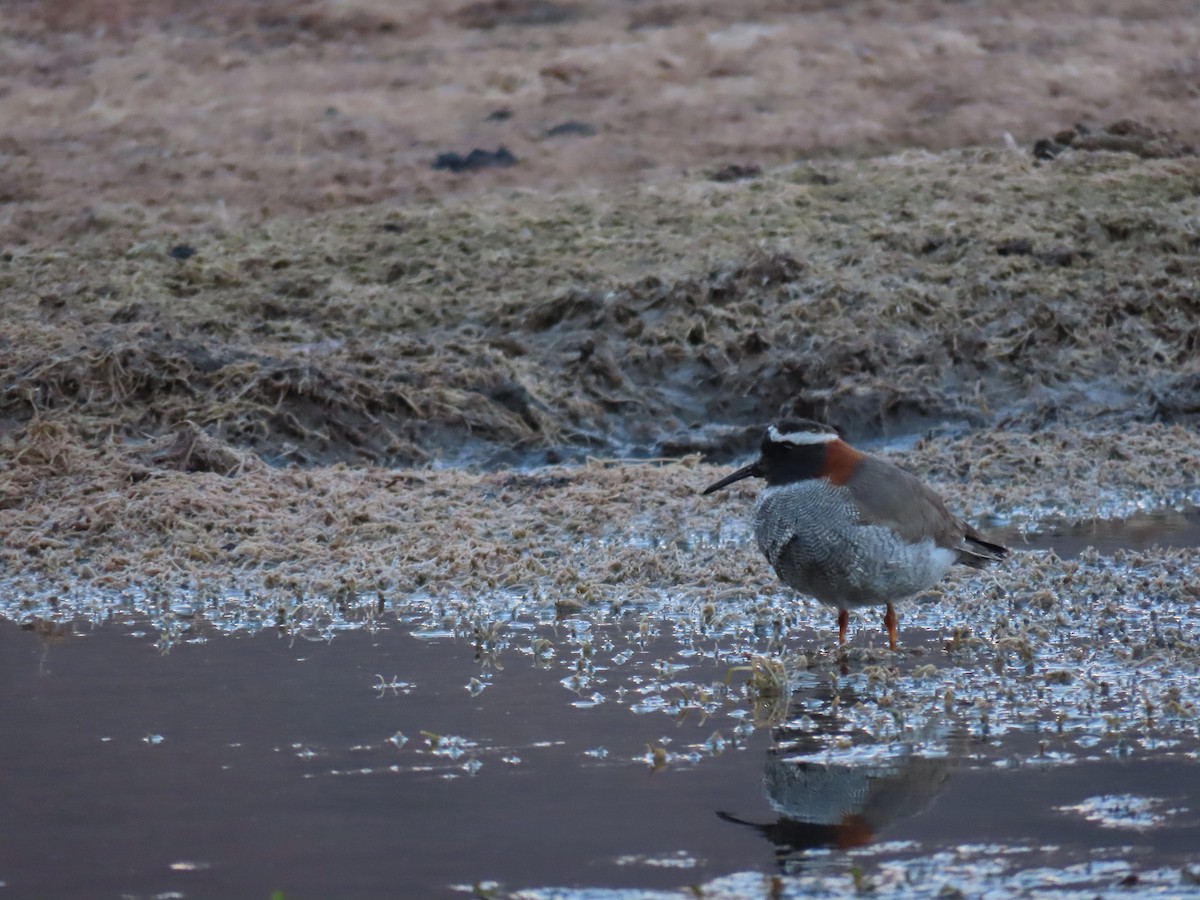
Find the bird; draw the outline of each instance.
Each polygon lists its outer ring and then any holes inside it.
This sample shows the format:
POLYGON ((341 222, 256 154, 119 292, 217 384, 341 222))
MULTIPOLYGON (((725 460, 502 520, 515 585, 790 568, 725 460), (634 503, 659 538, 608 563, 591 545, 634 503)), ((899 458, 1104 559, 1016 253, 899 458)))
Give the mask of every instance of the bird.
POLYGON ((885 605, 884 623, 892 650, 896 650, 898 619, 893 604, 935 586, 955 563, 980 569, 1009 555, 1007 547, 991 542, 948 510, 941 498, 914 475, 889 462, 860 452, 844 441, 832 426, 806 419, 787 419, 768 425, 762 439, 760 458, 706 487, 705 496, 747 478, 762 478, 766 481, 752 512, 757 545, 783 583, 838 610, 839 648, 845 644, 850 609, 885 605))

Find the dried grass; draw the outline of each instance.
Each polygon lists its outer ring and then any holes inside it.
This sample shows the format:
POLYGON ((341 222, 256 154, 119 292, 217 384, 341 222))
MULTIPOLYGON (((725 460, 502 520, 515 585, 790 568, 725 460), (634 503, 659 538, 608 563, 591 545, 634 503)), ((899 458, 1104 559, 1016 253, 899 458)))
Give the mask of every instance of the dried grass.
MULTIPOLYGON (((38 420, 0 441, 0 530, 6 537, 0 552, 0 574, 14 602, 63 591, 116 597, 129 590, 169 596, 200 590, 219 596, 246 594, 252 607, 297 597, 396 598, 465 596, 510 591, 544 603, 613 604, 673 592, 720 604, 722 596, 770 596, 780 593, 767 567, 749 550, 719 549, 724 535, 740 530, 749 510, 749 489, 731 491, 727 498, 701 498, 697 491, 723 471, 691 459, 661 463, 594 461, 582 466, 545 468, 534 473, 330 467, 306 470, 268 468, 251 455, 188 428, 154 445, 133 445, 114 439, 86 446, 56 423, 38 420)), ((1137 508, 1195 492, 1200 462, 1200 439, 1190 430, 1155 425, 1130 431, 1098 433, 1062 428, 1032 436, 986 431, 955 441, 927 442, 894 457, 933 481, 955 508, 977 518, 990 512, 1018 524, 1051 513, 1075 517, 1137 508)))

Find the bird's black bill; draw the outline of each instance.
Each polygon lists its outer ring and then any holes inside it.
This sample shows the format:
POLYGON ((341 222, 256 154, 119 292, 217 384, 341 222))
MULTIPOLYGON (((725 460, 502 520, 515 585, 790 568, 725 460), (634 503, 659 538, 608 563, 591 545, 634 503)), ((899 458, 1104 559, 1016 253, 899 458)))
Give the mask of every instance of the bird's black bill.
POLYGON ((759 462, 755 462, 736 471, 716 482, 705 489, 702 493, 705 495, 712 493, 738 481, 751 477, 758 477, 762 474, 759 462))

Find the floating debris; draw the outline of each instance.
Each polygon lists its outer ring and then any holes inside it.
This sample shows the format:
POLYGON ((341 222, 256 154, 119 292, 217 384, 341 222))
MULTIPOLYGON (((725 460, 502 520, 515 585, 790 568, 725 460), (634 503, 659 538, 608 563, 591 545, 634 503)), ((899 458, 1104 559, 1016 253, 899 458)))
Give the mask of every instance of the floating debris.
POLYGON ((1142 830, 1162 826, 1177 810, 1166 808, 1167 802, 1160 798, 1124 794, 1120 795, 1104 795, 1091 797, 1075 805, 1056 807, 1060 812, 1078 814, 1104 828, 1142 830))

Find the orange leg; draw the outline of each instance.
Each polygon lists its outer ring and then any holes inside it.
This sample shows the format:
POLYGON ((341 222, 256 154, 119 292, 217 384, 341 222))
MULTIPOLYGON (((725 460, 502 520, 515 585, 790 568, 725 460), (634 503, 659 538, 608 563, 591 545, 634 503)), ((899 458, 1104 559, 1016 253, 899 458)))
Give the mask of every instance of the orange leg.
POLYGON ((839 640, 839 647, 845 644, 849 618, 848 610, 844 609, 839 609, 838 614, 839 640))
POLYGON ((886 605, 886 610, 883 622, 888 632, 890 649, 895 650, 897 645, 897 631, 898 619, 893 606, 890 602, 886 605))

